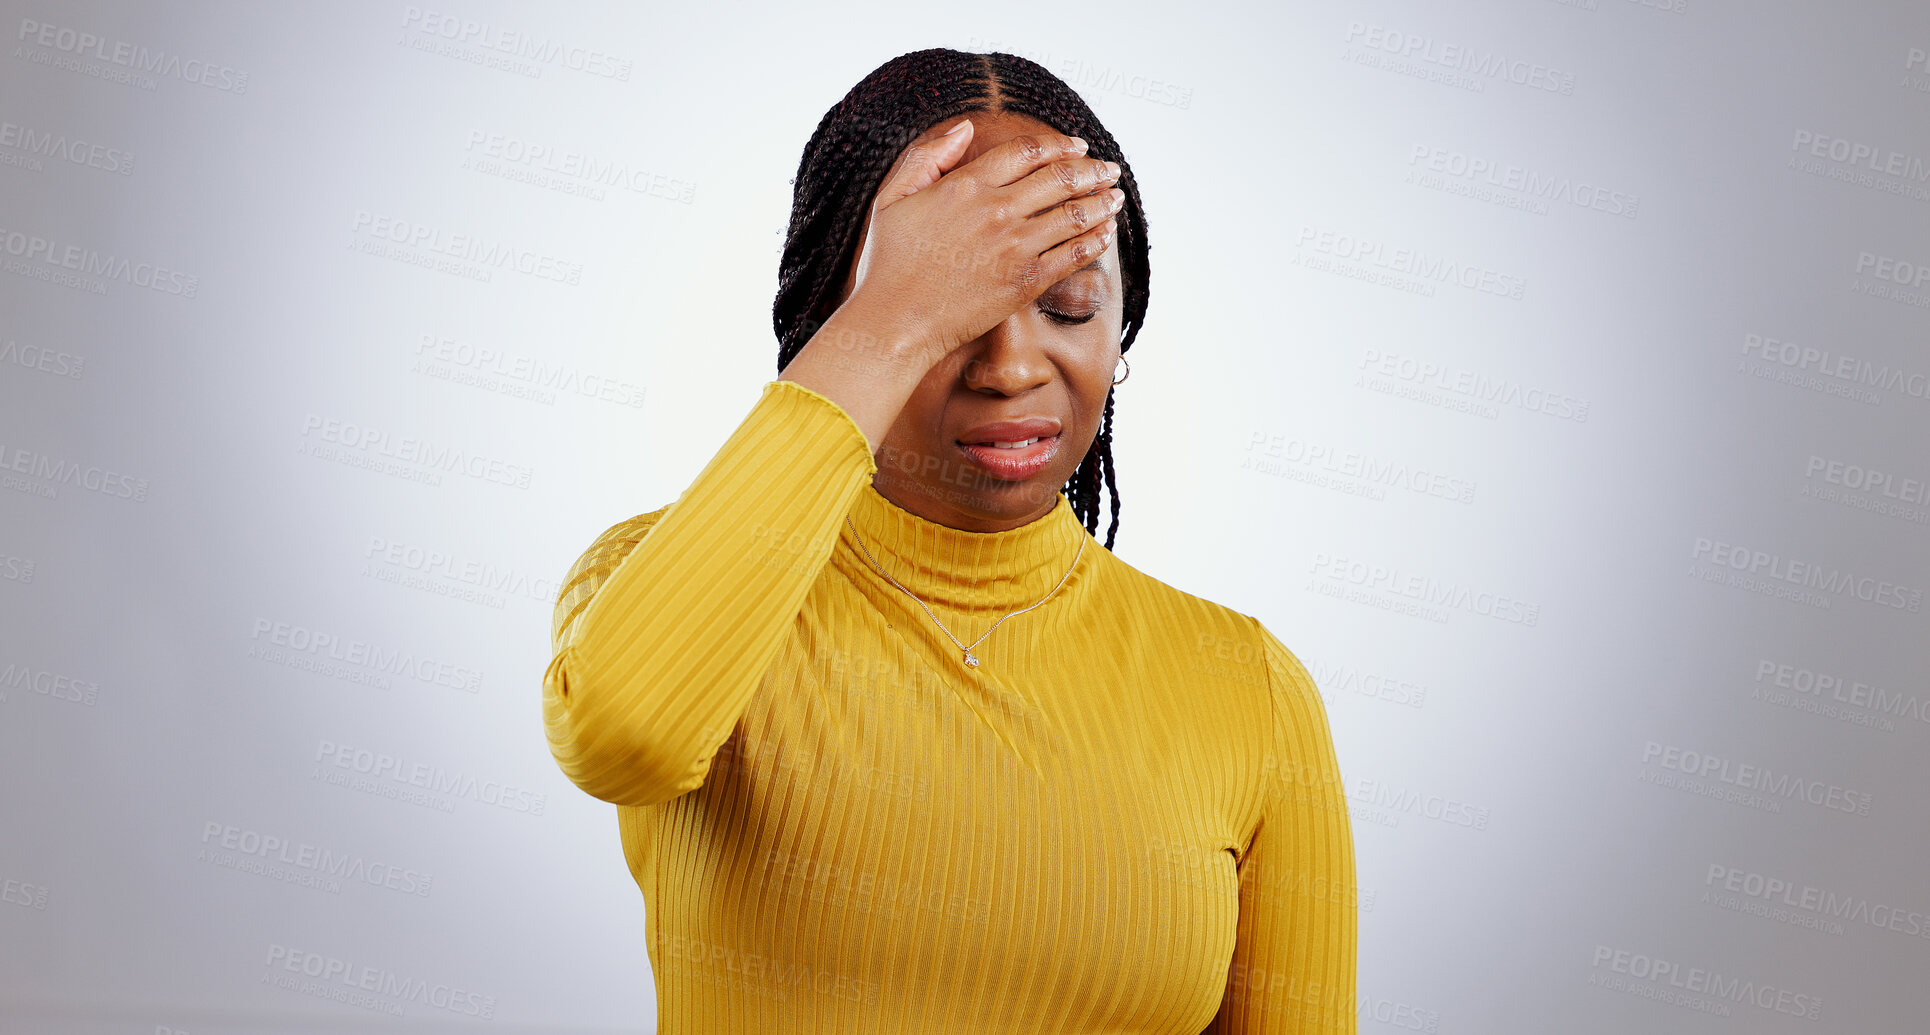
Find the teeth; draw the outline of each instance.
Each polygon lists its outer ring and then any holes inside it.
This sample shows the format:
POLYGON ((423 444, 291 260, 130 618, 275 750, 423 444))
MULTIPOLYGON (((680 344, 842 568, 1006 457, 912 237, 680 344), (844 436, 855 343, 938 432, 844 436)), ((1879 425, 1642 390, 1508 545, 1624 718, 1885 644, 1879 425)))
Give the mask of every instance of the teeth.
POLYGON ((1038 436, 1021 441, 1007 442, 996 442, 990 443, 997 448, 1008 449, 1021 448, 1038 441, 1038 436))

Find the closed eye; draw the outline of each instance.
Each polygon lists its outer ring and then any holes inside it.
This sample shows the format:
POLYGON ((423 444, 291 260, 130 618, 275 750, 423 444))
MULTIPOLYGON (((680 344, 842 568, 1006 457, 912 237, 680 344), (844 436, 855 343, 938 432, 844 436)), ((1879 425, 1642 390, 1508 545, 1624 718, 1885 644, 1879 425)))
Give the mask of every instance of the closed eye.
POLYGON ((1049 319, 1057 323, 1068 325, 1076 325, 1088 322, 1097 315, 1098 309, 1082 314, 1072 314, 1059 311, 1043 305, 1038 305, 1039 311, 1049 319))

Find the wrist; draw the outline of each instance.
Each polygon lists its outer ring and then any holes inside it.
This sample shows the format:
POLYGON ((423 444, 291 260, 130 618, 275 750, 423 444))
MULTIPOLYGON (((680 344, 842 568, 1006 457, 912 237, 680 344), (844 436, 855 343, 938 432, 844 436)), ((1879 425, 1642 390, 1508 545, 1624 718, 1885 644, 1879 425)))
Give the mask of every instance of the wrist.
POLYGON ((935 337, 923 329, 922 322, 902 307, 874 305, 867 299, 853 297, 838 307, 807 339, 807 346, 821 346, 823 351, 893 367, 916 366, 920 377, 940 356, 935 344, 935 337))
POLYGON ((877 452, 908 399, 935 363, 932 353, 909 334, 891 331, 892 324, 869 320, 843 308, 813 331, 807 342, 779 374, 777 379, 795 382, 837 403, 861 429, 873 454, 877 452))

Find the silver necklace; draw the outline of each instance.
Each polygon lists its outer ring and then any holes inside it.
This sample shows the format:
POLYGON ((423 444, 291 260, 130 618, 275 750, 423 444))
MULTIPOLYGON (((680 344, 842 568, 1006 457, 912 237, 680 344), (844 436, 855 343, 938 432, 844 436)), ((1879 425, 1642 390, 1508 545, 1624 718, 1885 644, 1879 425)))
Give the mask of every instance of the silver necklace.
POLYGON ((995 621, 985 634, 969 646, 962 644, 936 617, 929 607, 915 594, 891 577, 869 552, 848 514, 847 523, 851 528, 858 544, 872 564, 882 575, 919 604, 933 621, 963 652, 964 665, 975 667, 980 663, 973 651, 1000 623, 1009 618, 1033 609, 1043 604, 1062 586, 1076 567, 1082 552, 1086 536, 1082 536, 1072 565, 1057 585, 1036 603, 1006 615, 995 621))

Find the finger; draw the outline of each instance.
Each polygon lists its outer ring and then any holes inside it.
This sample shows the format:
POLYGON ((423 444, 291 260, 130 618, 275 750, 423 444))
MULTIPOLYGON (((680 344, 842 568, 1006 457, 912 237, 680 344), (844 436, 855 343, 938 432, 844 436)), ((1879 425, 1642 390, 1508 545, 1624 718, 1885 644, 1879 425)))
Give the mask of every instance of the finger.
POLYGON ((876 196, 873 208, 880 209, 904 197, 928 187, 956 165, 966 152, 976 129, 968 118, 961 120, 938 136, 916 140, 902 152, 876 196))
POLYGON ((1071 198, 1034 217, 1027 223, 1026 239, 1041 253, 1111 222, 1124 205, 1124 191, 1115 187, 1093 194, 1071 198))
POLYGON ((1002 192, 1013 211, 1036 215, 1071 198, 1097 193, 1117 182, 1121 171, 1115 163, 1090 158, 1077 158, 1052 162, 1038 169, 1002 192))
POLYGON ((1063 159, 1082 156, 1086 150, 1086 142, 1076 137, 1053 134, 1020 134, 988 150, 958 170, 986 187, 1001 187, 1020 180, 1046 164, 1063 159))
POLYGON ((1107 217, 1098 224, 1042 253, 1040 257, 1038 287, 1043 291, 1104 254, 1113 244, 1116 232, 1116 217, 1107 217))

